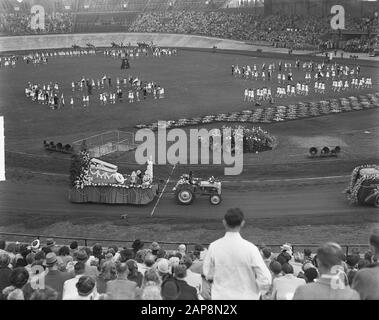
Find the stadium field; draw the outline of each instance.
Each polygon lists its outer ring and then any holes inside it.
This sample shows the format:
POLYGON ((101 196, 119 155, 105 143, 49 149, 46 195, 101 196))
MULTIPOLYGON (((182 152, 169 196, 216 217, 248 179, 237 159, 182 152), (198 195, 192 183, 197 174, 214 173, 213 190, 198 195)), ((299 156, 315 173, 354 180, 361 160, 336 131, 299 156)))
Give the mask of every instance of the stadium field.
MULTIPOLYGON (((208 242, 207 231, 219 227, 219 220, 228 206, 239 203, 253 226, 247 232, 267 241, 278 239, 277 225, 284 225, 295 232, 285 234, 286 241, 317 241, 317 230, 333 235, 338 231, 353 227, 364 231, 354 233, 354 242, 365 241, 367 225, 378 220, 374 214, 375 209, 351 207, 341 193, 348 181, 348 175, 355 166, 367 162, 376 162, 379 158, 377 144, 379 137, 377 109, 261 125, 279 139, 279 145, 275 150, 258 154, 245 154, 243 175, 235 177, 224 177, 220 168, 213 166, 197 166, 194 172, 203 177, 215 175, 226 181, 221 208, 210 207, 206 199, 200 199, 189 208, 177 206, 170 193, 166 194, 155 212, 152 205, 143 208, 118 206, 72 205, 67 199, 70 156, 46 153, 43 149, 42 140, 68 143, 110 130, 135 131, 136 124, 255 109, 254 104, 242 101, 244 88, 271 87, 275 93, 278 83, 275 75, 271 81, 245 80, 231 75, 231 65, 263 65, 281 61, 294 64, 295 60, 287 55, 259 56, 234 53, 217 53, 189 50, 179 50, 178 56, 155 58, 149 56, 130 59, 131 69, 120 70, 120 60, 104 56, 101 51, 95 56, 50 58, 47 65, 36 66, 18 63, 14 69, 0 69, 0 108, 5 119, 7 181, 2 189, 1 221, 4 231, 50 233, 58 235, 81 234, 106 237, 110 233, 129 234, 131 238, 145 234, 146 229, 152 230, 151 237, 159 236, 162 241, 181 234, 186 242, 201 238, 208 242), (165 98, 155 100, 150 97, 145 101, 128 103, 124 93, 124 101, 105 105, 100 105, 99 94, 112 89, 93 90, 89 107, 84 108, 81 100, 82 91, 71 91, 71 82, 86 78, 100 79, 104 74, 112 78, 113 87, 116 79, 131 76, 148 81, 155 81, 165 88, 165 98), (65 99, 65 106, 57 110, 53 110, 26 97, 24 91, 28 83, 45 84, 58 82, 65 99), (320 161, 307 159, 308 148, 314 145, 340 145, 343 151, 338 159, 320 161), (329 184, 327 180, 316 180, 304 187, 307 178, 337 176, 341 179, 335 184, 329 184), (292 182, 290 187, 283 182, 252 183, 256 180, 297 179, 306 179, 292 182), (120 222, 120 215, 126 212, 131 216, 128 222, 120 222), (199 232, 183 232, 195 225, 199 232), (75 97, 74 108, 68 104, 71 96, 75 97), (161 230, 172 231, 171 235, 164 236, 161 230), (47 209, 40 208, 45 200, 47 209), (283 188, 289 191, 283 194, 283 188)), ((274 105, 287 105, 301 101, 316 101, 379 92, 378 66, 372 63, 345 59, 338 62, 353 66, 360 63, 362 76, 372 78, 374 86, 370 89, 351 90, 335 93, 328 86, 325 94, 314 94, 312 85, 310 95, 276 99, 274 105)), ((104 159, 118 165, 121 172, 127 173, 136 167, 133 152, 106 156, 104 159)), ((161 178, 166 180, 171 166, 157 166, 155 172, 161 178)), ((336 234, 336 241, 350 242, 349 231, 336 234)), ((304 71, 294 69, 294 82, 304 80, 304 71)), ((176 178, 188 168, 179 165, 171 179, 176 178)), ((310 61, 311 57, 300 57, 301 61, 310 61)), ((255 236, 246 236, 254 242, 255 236)), ((264 102, 262 107, 268 107, 269 103, 264 102)))

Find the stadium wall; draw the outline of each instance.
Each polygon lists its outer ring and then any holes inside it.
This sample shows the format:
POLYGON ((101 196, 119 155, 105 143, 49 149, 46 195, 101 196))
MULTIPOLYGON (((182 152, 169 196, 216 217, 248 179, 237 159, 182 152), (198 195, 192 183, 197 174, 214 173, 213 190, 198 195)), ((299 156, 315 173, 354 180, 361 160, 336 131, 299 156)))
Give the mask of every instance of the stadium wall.
POLYGON ((163 47, 178 47, 201 48, 211 48, 216 45, 218 49, 252 50, 251 45, 240 41, 200 36, 192 35, 170 34, 146 33, 97 33, 93 34, 64 34, 46 35, 16 36, 0 37, 0 52, 47 49, 70 48, 73 44, 85 47, 88 42, 98 47, 109 47, 111 42, 129 44, 135 45, 139 42, 153 43, 163 47))

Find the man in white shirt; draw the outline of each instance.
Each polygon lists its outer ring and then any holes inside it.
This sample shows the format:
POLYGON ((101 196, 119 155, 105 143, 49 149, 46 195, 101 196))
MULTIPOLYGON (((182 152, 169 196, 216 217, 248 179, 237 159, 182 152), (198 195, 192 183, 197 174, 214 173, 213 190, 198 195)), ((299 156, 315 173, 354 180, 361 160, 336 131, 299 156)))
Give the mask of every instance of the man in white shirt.
POLYGON ((74 297, 77 297, 78 294, 76 285, 79 279, 85 272, 85 263, 83 262, 76 262, 75 267, 74 265, 75 276, 74 278, 67 280, 64 282, 62 298, 64 300, 70 300, 74 297))
POLYGON ((297 287, 307 284, 304 279, 298 278, 294 275, 294 269, 290 263, 286 263, 282 265, 282 271, 284 275, 273 280, 273 287, 272 298, 275 300, 292 300, 297 287))
POLYGON ((240 234, 240 230, 245 224, 243 212, 238 208, 234 208, 228 210, 224 217, 223 222, 226 232, 224 237, 210 244, 207 254, 204 261, 203 270, 205 277, 213 282, 211 292, 211 296, 212 300, 259 300, 262 291, 268 290, 272 280, 270 272, 264 262, 259 250, 256 246, 242 238, 240 234))

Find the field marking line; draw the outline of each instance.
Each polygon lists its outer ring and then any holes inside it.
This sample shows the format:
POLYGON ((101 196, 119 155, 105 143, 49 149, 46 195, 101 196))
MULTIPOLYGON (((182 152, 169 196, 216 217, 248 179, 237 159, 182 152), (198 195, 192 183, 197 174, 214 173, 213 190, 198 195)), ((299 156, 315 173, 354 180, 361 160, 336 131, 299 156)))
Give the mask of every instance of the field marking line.
POLYGON ((255 180, 223 180, 220 182, 225 183, 230 183, 234 182, 243 183, 257 183, 276 182, 283 182, 302 181, 310 181, 317 180, 330 179, 347 178, 351 176, 349 175, 342 175, 340 176, 335 176, 315 177, 297 178, 287 179, 283 179, 255 180))
POLYGON ((175 169, 176 165, 177 164, 175 164, 172 169, 170 174, 163 189, 158 198, 156 203, 153 208, 150 214, 151 218, 153 216, 156 209, 160 200, 162 197, 166 188, 175 169))

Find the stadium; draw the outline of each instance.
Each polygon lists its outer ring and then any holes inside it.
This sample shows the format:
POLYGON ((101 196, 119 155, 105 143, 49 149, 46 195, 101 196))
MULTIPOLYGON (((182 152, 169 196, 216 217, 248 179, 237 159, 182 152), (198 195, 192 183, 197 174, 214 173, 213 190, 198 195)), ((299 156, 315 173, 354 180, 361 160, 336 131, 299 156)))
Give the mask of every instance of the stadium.
MULTIPOLYGON (((57 251, 66 247, 75 261, 78 251, 97 262, 85 262, 102 274, 114 263, 121 275, 124 262, 129 261, 129 277, 134 271, 134 261, 140 275, 153 267, 164 269, 161 256, 178 279, 184 277, 175 264, 202 265, 209 244, 224 235, 225 212, 236 215, 242 210, 245 223, 240 235, 258 247, 271 273, 277 275, 270 266, 279 261, 282 274, 293 268, 298 278, 304 277, 306 263, 318 264, 307 255, 311 249, 313 258, 324 242, 340 243, 348 286, 354 286, 354 275, 370 263, 377 262, 379 237, 372 229, 378 226, 379 188, 379 1, 349 0, 66 0, 0 0, 0 115, 4 121, 5 181, 0 181, 0 263, 11 264, 13 270, 37 264, 47 268, 55 245, 61 272, 78 271, 57 251), (237 153, 237 134, 232 139, 229 159, 243 159, 242 171, 230 176, 225 170, 230 164, 224 159, 218 164, 207 159, 189 160, 194 150, 187 146, 160 162, 160 148, 145 155, 145 162, 136 160, 143 141, 138 136, 151 134, 158 140, 162 127, 176 137, 189 136, 193 129, 244 131, 243 153, 237 153)), ((204 276, 196 298, 211 300, 211 286, 204 276)), ((204 144, 209 152, 216 137, 196 140, 196 154, 203 156, 204 144)), ((256 297, 263 299, 277 298, 271 288, 256 297)), ((39 297, 22 289, 24 299, 39 297)), ((7 290, 0 299, 15 299, 12 294, 7 290)), ((167 138, 167 150, 179 141, 167 138)), ((254 295, 237 295, 236 299, 255 299, 254 295)), ((54 288, 58 299, 63 299, 61 289, 54 288)), ((160 298, 168 299, 162 285, 160 298)), ((139 279, 136 284, 143 289, 144 280, 139 279)))

